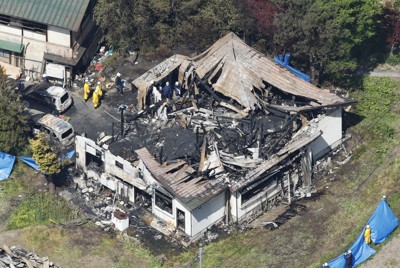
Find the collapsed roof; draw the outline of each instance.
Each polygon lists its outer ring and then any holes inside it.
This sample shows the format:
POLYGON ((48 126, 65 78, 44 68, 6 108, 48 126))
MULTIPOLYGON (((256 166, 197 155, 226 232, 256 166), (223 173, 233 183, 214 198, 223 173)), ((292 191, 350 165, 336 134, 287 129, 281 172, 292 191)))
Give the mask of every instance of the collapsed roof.
POLYGON ((183 80, 186 72, 192 70, 200 80, 204 80, 211 86, 213 90, 221 94, 227 98, 234 100, 243 107, 253 110, 265 103, 261 96, 268 95, 271 86, 285 94, 289 94, 306 99, 309 107, 316 107, 342 104, 347 101, 327 90, 321 89, 297 77, 286 69, 280 66, 266 56, 249 46, 233 33, 229 33, 224 37, 219 40, 208 49, 196 57, 191 58, 180 55, 174 55, 148 71, 132 82, 139 92, 138 96, 139 110, 141 110, 141 104, 148 88, 152 81, 160 82, 172 72, 178 70, 180 80, 183 80))
MULTIPOLYGON (((111 152, 129 160, 133 163, 140 158, 151 173, 165 188, 185 203, 189 209, 193 209, 228 188, 232 191, 243 191, 259 182, 260 177, 266 180, 288 168, 297 169, 305 147, 322 135, 317 123, 331 106, 343 106, 353 102, 340 97, 326 90, 320 89, 298 77, 247 45, 233 33, 229 33, 200 55, 192 58, 180 55, 174 55, 148 71, 131 83, 138 89, 138 111, 133 114, 125 113, 130 130, 123 138, 108 146, 111 152), (186 93, 177 98, 156 101, 150 98, 150 103, 146 103, 151 83, 176 82, 171 79, 177 79, 181 84, 186 86, 186 93), (194 86, 194 93, 190 91, 190 86, 194 86)), ((334 132, 341 134, 341 120, 339 126, 334 132)))

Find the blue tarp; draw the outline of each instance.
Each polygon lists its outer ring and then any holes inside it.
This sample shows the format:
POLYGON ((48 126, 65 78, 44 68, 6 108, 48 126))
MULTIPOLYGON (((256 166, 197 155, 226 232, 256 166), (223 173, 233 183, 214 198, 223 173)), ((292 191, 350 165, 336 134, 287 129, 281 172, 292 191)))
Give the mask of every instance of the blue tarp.
POLYGON ((328 262, 329 267, 332 268, 344 268, 345 266, 345 259, 344 254, 341 255, 332 260, 328 262))
MULTIPOLYGON (((392 211, 387 203, 385 198, 382 199, 369 220, 367 225, 370 225, 371 231, 371 239, 374 244, 382 243, 386 238, 398 225, 398 220, 392 211)), ((353 267, 363 262, 373 255, 376 251, 367 245, 364 238, 365 226, 353 245, 348 249, 352 251, 353 257, 353 267)), ((328 262, 330 268, 340 268, 345 267, 345 259, 343 254, 328 262)))
POLYGON ((386 238, 398 225, 399 221, 392 211, 387 203, 385 198, 383 197, 378 206, 367 223, 370 225, 371 231, 371 239, 374 244, 378 244, 383 242, 386 238))
POLYGON ((19 159, 23 161, 27 164, 33 168, 38 171, 40 171, 40 168, 39 170, 38 166, 33 158, 29 157, 19 157, 19 159))
POLYGON ((364 227, 362 231, 353 244, 350 248, 351 251, 353 255, 353 266, 355 266, 363 262, 369 258, 371 256, 377 252, 367 244, 364 237, 365 227, 364 227))
POLYGON ((280 54, 279 53, 278 57, 274 56, 274 61, 282 66, 286 68, 296 76, 306 81, 306 82, 310 82, 311 80, 310 76, 305 74, 290 66, 289 67, 290 54, 285 54, 284 57, 280 54))
POLYGON ((75 152, 75 150, 68 152, 66 155, 67 158, 72 158, 74 156, 75 152))
POLYGON ((2 180, 7 179, 10 175, 14 165, 15 160, 15 156, 0 152, 0 180, 2 180))
MULTIPOLYGON (((373 255, 376 251, 367 245, 365 241, 364 236, 365 226, 362 231, 353 244, 349 249, 352 253, 353 257, 353 267, 363 262, 373 255)), ((328 262, 330 268, 341 268, 345 267, 345 258, 344 254, 343 254, 328 262)))

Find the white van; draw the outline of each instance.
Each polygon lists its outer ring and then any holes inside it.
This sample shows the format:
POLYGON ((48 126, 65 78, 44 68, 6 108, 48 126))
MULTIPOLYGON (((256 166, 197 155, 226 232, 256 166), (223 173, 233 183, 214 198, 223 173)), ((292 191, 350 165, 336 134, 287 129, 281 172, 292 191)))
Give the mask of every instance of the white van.
POLYGON ((57 114, 63 113, 71 106, 73 102, 72 98, 67 90, 61 87, 55 86, 50 86, 46 82, 41 84, 36 84, 30 85, 25 88, 22 93, 22 100, 26 108, 34 109, 42 111, 46 113, 57 114))
POLYGON ((34 117, 31 117, 32 121, 33 132, 36 136, 40 131, 47 133, 50 137, 50 138, 64 146, 68 146, 74 143, 75 134, 74 129, 72 125, 66 121, 60 118, 50 114, 46 114, 43 116, 39 116, 39 119, 34 119, 34 117))

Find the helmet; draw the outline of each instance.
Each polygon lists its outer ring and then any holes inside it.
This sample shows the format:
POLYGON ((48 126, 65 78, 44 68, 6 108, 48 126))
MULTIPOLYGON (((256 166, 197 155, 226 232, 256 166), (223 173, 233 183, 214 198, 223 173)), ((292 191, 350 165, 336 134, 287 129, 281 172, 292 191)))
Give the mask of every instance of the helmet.
POLYGON ((120 77, 122 75, 119 73, 117 73, 117 76, 120 77))
POLYGON ((353 252, 350 250, 349 249, 347 253, 350 254, 353 252))
POLYGON ((152 79, 150 83, 151 85, 155 83, 154 82, 152 79))
POLYGON ((85 81, 86 83, 90 81, 86 78, 85 81))
POLYGON ((328 264, 329 263, 324 263, 324 267, 325 265, 327 268, 328 264))
POLYGON ((366 228, 370 228, 369 224, 368 226, 367 224, 366 228))
POLYGON ((166 86, 169 86, 169 82, 166 82, 166 86))
POLYGON ((48 76, 44 73, 42 76, 44 78, 48 76))
POLYGON ((175 86, 179 86, 179 82, 177 80, 175 83, 175 86))
POLYGON ((102 83, 99 81, 96 83, 99 85, 102 83))

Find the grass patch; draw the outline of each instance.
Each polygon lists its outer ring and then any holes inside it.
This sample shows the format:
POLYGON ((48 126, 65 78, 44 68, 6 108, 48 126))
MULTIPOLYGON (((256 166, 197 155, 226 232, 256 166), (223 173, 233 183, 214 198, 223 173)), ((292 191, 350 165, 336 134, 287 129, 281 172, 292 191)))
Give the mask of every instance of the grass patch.
POLYGON ((154 268, 161 267, 161 265, 157 259, 153 256, 149 250, 140 245, 133 243, 129 241, 125 240, 123 243, 123 252, 122 256, 119 256, 118 261, 115 268, 129 268, 133 267, 132 259, 140 257, 141 262, 136 262, 134 266, 137 267, 150 267, 154 268))
POLYGON ((399 64, 400 64, 400 55, 398 54, 390 54, 387 58, 385 62, 387 64, 392 65, 390 66, 395 66, 399 64))
POLYGON ((17 161, 14 166, 11 176, 7 179, 0 182, 0 188, 3 188, 5 193, 9 197, 18 195, 22 193, 30 192, 31 188, 31 185, 28 180, 26 180, 27 176, 29 176, 29 173, 32 173, 32 170, 25 165, 17 161))
POLYGON ((109 267, 119 268, 132 267, 138 268, 159 267, 162 265, 151 254, 148 250, 139 245, 130 242, 119 237, 112 232, 104 232, 96 226, 80 226, 72 228, 66 228, 42 225, 30 227, 23 229, 24 238, 27 242, 27 249, 31 250, 42 256, 48 256, 51 260, 61 267, 110 268, 109 267))
POLYGON ((38 192, 26 199, 12 214, 7 225, 7 229, 17 229, 26 227, 31 225, 48 224, 52 222, 65 222, 78 218, 78 209, 71 208, 67 202, 62 198, 47 192, 38 192))

